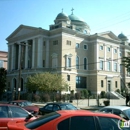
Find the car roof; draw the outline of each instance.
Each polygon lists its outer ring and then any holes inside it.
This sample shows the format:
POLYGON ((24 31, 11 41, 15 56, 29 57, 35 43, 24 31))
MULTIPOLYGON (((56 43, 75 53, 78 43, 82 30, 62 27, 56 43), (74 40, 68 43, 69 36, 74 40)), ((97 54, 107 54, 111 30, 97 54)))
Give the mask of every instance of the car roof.
POLYGON ((3 103, 5 104, 1 103, 0 106, 13 106, 20 107, 12 104, 3 103))
POLYGON ((59 104, 57 105, 66 104, 64 105, 68 104, 72 104, 71 103, 59 102, 51 102, 46 104, 59 104))
POLYGON ((123 111, 124 110, 130 109, 130 107, 126 106, 107 106, 100 109, 109 108, 121 110, 123 111))
POLYGON ((62 115, 68 115, 77 116, 75 115, 79 116, 77 115, 86 116, 90 116, 88 115, 93 116, 98 116, 109 117, 121 119, 122 118, 114 114, 108 113, 106 113, 94 112, 87 110, 61 110, 56 112, 62 115))
POLYGON ((14 101, 10 101, 13 102, 26 102, 28 100, 12 100, 14 101))

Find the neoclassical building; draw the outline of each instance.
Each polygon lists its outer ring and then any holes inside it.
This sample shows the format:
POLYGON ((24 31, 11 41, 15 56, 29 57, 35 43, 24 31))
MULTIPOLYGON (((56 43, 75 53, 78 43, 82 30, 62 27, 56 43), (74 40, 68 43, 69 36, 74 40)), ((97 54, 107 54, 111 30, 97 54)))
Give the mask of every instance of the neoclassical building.
POLYGON ((94 94, 98 94, 102 91, 111 92, 117 89, 125 88, 130 80, 129 75, 124 67, 120 65, 122 57, 127 56, 130 50, 130 46, 127 37, 122 33, 117 36, 110 31, 99 33, 92 34, 89 26, 86 22, 78 18, 75 14, 67 15, 62 12, 55 17, 54 24, 50 25, 50 29, 46 30, 40 27, 39 28, 30 26, 20 25, 11 35, 7 37, 8 45, 8 69, 7 82, 8 92, 12 93, 15 89, 16 93, 18 90, 22 93, 26 92, 25 84, 28 76, 37 73, 43 73, 48 71, 61 74, 65 79, 68 82, 70 90, 79 91, 85 89, 90 90, 94 94), (21 80, 21 84, 19 84, 20 78, 21 80))

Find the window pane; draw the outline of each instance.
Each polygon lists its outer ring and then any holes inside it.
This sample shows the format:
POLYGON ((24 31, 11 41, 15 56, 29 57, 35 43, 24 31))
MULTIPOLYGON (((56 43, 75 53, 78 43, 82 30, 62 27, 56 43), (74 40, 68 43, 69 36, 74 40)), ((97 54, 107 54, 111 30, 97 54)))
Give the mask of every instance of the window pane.
POLYGON ((118 126, 118 124, 119 120, 115 118, 103 117, 99 117, 99 120, 101 125, 100 125, 102 130, 120 130, 118 126))
POLYGON ((12 112, 12 115, 15 119, 15 117, 17 118, 20 117, 18 118, 23 117, 27 117, 28 115, 28 113, 21 108, 17 107, 11 107, 10 105, 10 108, 12 112))
POLYGON ((89 117, 88 115, 88 117, 84 116, 78 116, 76 117, 77 116, 71 118, 70 130, 95 130, 95 128, 96 130, 95 125, 93 117, 89 117))
POLYGON ((103 61, 100 61, 100 69, 103 70, 103 61))
POLYGON ((76 60, 76 69, 79 69, 79 57, 77 55, 76 60))
POLYGON ((3 67, 3 62, 4 64, 3 60, 0 60, 0 67, 3 67))
POLYGON ((6 106, 0 106, 0 118, 7 118, 8 116, 8 110, 6 106))
POLYGON ((87 86, 86 81, 86 77, 84 77, 76 76, 76 88, 86 88, 87 86))
POLYGON ((87 60, 88 59, 84 58, 84 68, 86 71, 87 67, 87 60))
POLYGON ((66 119, 62 121, 58 124, 58 130, 69 130, 69 124, 70 120, 69 122, 70 119, 66 119))

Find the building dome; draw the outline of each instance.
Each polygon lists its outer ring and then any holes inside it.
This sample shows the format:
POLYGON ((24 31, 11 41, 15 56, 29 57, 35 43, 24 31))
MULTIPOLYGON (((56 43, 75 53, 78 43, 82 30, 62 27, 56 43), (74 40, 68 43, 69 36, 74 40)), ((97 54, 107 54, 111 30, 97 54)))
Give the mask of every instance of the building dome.
POLYGON ((63 13, 59 13, 56 18, 54 22, 57 23, 59 23, 63 21, 65 22, 70 21, 68 17, 65 13, 61 12, 63 13))
POLYGON ((59 13, 56 18, 56 20, 59 19, 68 19, 68 16, 67 15, 63 13, 59 13))
POLYGON ((122 33, 118 35, 118 38, 124 41, 127 41, 129 39, 122 33))

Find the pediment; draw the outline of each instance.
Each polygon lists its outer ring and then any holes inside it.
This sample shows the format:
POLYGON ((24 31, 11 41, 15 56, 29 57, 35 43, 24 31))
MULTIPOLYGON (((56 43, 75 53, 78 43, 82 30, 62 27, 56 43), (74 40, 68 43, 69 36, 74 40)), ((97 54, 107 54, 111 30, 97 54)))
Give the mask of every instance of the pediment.
POLYGON ((20 25, 9 37, 8 36, 6 40, 8 41, 10 39, 16 38, 21 36, 25 36, 30 34, 36 31, 38 28, 34 27, 27 26, 23 25, 20 25))
POLYGON ((108 32, 106 32, 98 34, 100 36, 108 39, 115 40, 120 40, 115 34, 110 31, 108 32))

